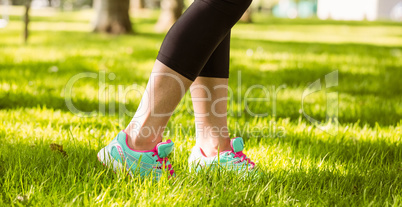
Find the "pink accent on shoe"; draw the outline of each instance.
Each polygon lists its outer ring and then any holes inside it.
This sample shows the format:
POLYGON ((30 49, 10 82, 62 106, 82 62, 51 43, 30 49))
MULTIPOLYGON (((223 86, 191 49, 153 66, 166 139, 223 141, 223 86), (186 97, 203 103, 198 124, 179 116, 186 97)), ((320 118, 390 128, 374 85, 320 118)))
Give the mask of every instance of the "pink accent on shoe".
POLYGON ((162 144, 168 144, 172 142, 170 139, 165 142, 162 142, 158 143, 155 147, 155 149, 158 149, 156 148, 162 144))
POLYGON ((118 151, 119 154, 124 161, 125 159, 125 158, 122 148, 118 145, 116 145, 116 147, 118 151))
POLYGON ((197 147, 199 148, 202 155, 202 156, 207 157, 203 150, 201 149, 203 148, 197 147))
MULTIPOLYGON (((155 150, 153 155, 152 155, 153 157, 156 156, 158 157, 157 161, 161 163, 163 165, 167 163, 168 159, 167 157, 163 158, 160 158, 158 154, 157 147, 159 144, 153 149, 155 150)), ((174 171, 171 164, 167 165, 168 166, 164 165, 166 166, 164 167, 168 169, 171 176, 173 176, 174 172, 174 171)), ((167 141, 171 141, 169 142, 167 143, 170 143, 172 141, 170 140, 167 141)))
MULTIPOLYGON (((251 164, 253 166, 249 169, 253 169, 255 165, 256 164, 249 159, 251 158, 247 158, 247 157, 242 151, 236 152, 234 152, 232 141, 230 142, 232 150, 231 152, 235 154, 234 158, 237 157, 241 158, 240 162, 242 162, 246 160, 247 162, 247 164, 251 164)), ((237 137, 233 138, 231 139, 234 139, 239 138, 237 137)))
MULTIPOLYGON (((167 144, 173 142, 170 139, 165 142, 161 142, 156 145, 152 150, 142 151, 135 150, 133 151, 140 152, 151 152, 155 153, 151 156, 156 156, 158 157, 157 161, 161 163, 162 165, 166 164, 168 160, 168 158, 167 157, 163 158, 160 158, 158 154, 158 147, 163 144, 167 144)), ((174 172, 174 171, 171 164, 170 164, 167 166, 165 165, 165 168, 167 168, 171 176, 173 176, 174 172)))
MULTIPOLYGON (((137 152, 142 152, 140 153, 149 152, 154 152, 155 149, 147 150, 135 150, 133 149, 129 146, 127 137, 128 135, 123 129, 122 132, 124 132, 126 135, 125 139, 126 145, 130 150, 137 152)), ((161 143, 163 143, 162 141, 161 143)))
POLYGON ((254 169, 255 163, 253 162, 248 158, 247 157, 242 151, 240 151, 236 153, 233 151, 231 152, 235 154, 234 158, 237 157, 241 158, 241 162, 246 161, 247 161, 247 164, 251 164, 252 166, 251 170, 253 167, 254 169))
MULTIPOLYGON (((135 150, 131 148, 128 144, 127 138, 128 134, 123 130, 122 130, 126 135, 125 139, 127 147, 131 150, 137 152, 145 153, 147 152, 151 152, 155 153, 152 155, 155 156, 155 154, 158 158, 157 161, 161 163, 163 166, 163 163, 167 163, 168 159, 167 157, 163 158, 160 158, 158 154, 158 146, 160 146, 162 144, 167 144, 173 142, 170 139, 165 142, 161 142, 156 145, 153 149, 149 150, 135 150)), ((168 168, 170 175, 173 176, 174 172, 174 171, 171 164, 167 165, 169 166, 165 166, 165 168, 168 168)))

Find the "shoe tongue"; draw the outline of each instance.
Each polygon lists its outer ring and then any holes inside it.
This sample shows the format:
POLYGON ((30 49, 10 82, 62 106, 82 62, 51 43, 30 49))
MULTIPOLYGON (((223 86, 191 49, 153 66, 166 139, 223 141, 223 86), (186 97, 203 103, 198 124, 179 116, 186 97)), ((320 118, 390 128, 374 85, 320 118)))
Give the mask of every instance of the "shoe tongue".
POLYGON ((244 147, 244 143, 242 138, 241 137, 238 137, 231 139, 231 146, 234 152, 238 152, 242 151, 244 147))
POLYGON ((156 152, 157 150, 158 155, 160 158, 164 158, 168 156, 173 150, 174 146, 174 144, 170 139, 165 142, 163 142, 159 143, 156 147, 156 152))

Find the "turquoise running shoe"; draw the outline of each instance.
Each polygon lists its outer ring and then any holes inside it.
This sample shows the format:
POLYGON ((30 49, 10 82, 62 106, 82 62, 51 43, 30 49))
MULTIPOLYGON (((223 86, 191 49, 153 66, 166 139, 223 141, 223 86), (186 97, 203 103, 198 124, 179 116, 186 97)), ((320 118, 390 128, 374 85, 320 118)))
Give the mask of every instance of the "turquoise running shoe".
POLYGON ((170 175, 169 177, 175 175, 174 171, 167 157, 173 150, 174 144, 170 139, 165 142, 158 143, 152 150, 142 151, 134 150, 129 147, 127 143, 127 134, 122 130, 109 144, 98 152, 97 156, 99 161, 108 167, 112 167, 115 172, 120 171, 126 169, 127 172, 132 176, 138 175, 142 177, 146 176, 152 173, 155 180, 159 180, 162 175, 164 170, 168 171, 170 175))
POLYGON ((246 171, 254 169, 255 163, 250 160, 242 151, 244 147, 244 143, 242 137, 237 137, 230 140, 232 151, 222 151, 217 155, 213 157, 206 157, 204 153, 201 148, 197 146, 193 147, 191 154, 189 158, 190 171, 194 171, 197 172, 203 168, 215 168, 220 167, 228 170, 241 172, 242 171, 246 171))

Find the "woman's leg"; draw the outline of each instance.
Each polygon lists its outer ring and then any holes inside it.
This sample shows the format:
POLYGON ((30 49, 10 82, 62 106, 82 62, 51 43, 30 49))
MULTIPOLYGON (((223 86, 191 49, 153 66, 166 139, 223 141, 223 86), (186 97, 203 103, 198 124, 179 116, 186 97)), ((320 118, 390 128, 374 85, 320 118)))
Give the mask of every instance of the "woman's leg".
MULTIPOLYGON (((196 0, 186 11, 172 27, 166 36, 163 42, 150 78, 147 87, 146 92, 141 101, 140 106, 133 119, 127 127, 126 132, 128 135, 128 145, 135 150, 143 150, 152 149, 157 143, 161 141, 163 131, 172 113, 187 89, 208 63, 208 61, 220 44, 229 38, 230 30, 248 7, 252 0, 196 0)), ((213 59, 218 62, 220 59, 213 59)))
POLYGON ((206 77, 227 78, 229 78, 229 72, 230 50, 230 44, 231 32, 229 32, 222 41, 212 54, 203 68, 199 74, 199 76, 206 77))
POLYGON ((191 95, 193 102, 197 139, 197 144, 204 152, 207 157, 217 155, 218 151, 225 151, 231 149, 227 123, 227 106, 228 86, 229 70, 230 48, 230 31, 229 33, 216 49, 190 88, 191 95))
POLYGON ((255 163, 250 160, 243 152, 244 147, 244 143, 241 137, 230 139, 228 130, 227 121, 228 82, 229 68, 230 33, 214 52, 201 72, 199 77, 194 81, 190 88, 193 103, 196 126, 197 144, 191 151, 189 159, 190 171, 198 171, 204 168, 214 168, 218 165, 227 169, 238 171, 250 170, 255 167, 255 163))
POLYGON ((223 152, 221 151, 231 150, 227 124, 227 108, 228 86, 228 78, 198 77, 190 87, 191 95, 193 103, 197 138, 197 144, 203 151, 207 157, 218 155, 218 151, 223 152))
MULTIPOLYGON (((193 81, 198 77, 213 53, 216 50, 223 40, 227 39, 230 35, 230 31, 233 26, 240 18, 251 2, 251 0, 195 0, 193 4, 189 7, 173 26, 167 34, 159 52, 157 59, 173 70, 193 81)), ((220 68, 215 68, 214 73, 219 72, 220 68)))
POLYGON ((139 106, 132 120, 125 130, 128 136, 128 145, 135 150, 149 150, 162 140, 162 135, 169 119, 174 110, 182 98, 192 82, 183 76, 169 68, 157 60, 155 64, 146 88, 146 90, 142 98, 139 106))

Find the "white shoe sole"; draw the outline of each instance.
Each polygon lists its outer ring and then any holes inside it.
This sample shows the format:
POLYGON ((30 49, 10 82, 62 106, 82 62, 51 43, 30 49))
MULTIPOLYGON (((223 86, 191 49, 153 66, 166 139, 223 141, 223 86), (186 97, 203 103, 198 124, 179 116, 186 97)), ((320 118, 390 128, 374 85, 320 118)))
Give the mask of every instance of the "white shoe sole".
MULTIPOLYGON (((105 166, 113 168, 113 171, 116 173, 121 170, 125 168, 124 167, 121 162, 119 162, 116 160, 112 158, 112 157, 106 148, 106 147, 100 150, 97 155, 99 161, 105 166)), ((131 170, 127 172, 132 176, 132 174, 131 170)))

